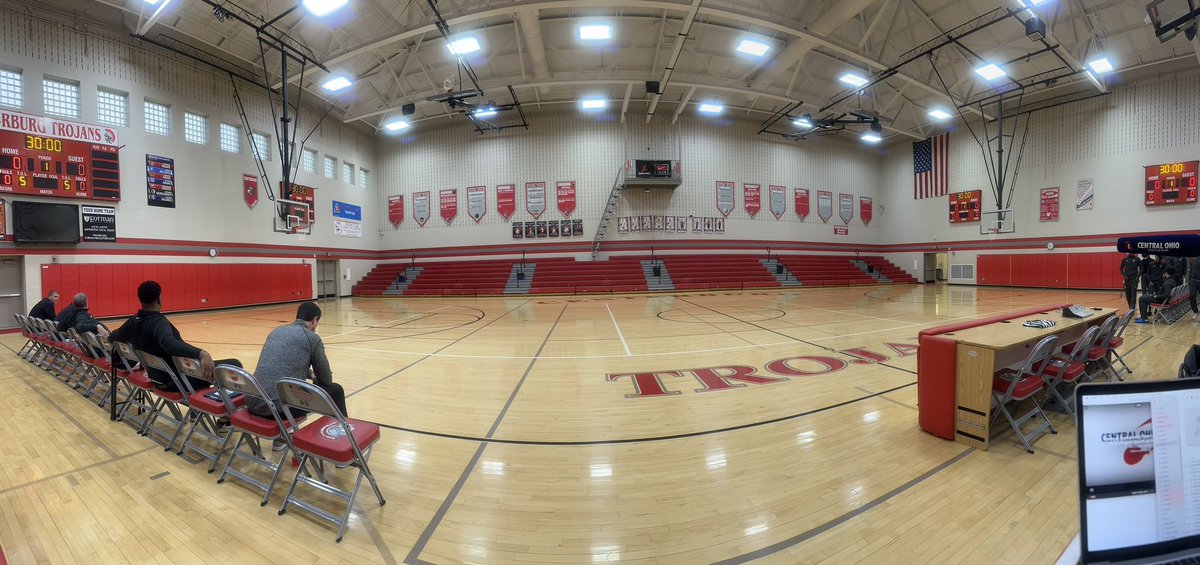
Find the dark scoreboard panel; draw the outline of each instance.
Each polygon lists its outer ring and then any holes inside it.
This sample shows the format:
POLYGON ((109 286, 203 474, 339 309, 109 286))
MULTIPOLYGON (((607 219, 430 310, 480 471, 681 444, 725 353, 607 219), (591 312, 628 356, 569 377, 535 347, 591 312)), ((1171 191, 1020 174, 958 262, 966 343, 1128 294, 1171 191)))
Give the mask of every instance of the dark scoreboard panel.
POLYGON ((1148 166, 1145 167, 1145 206, 1172 204, 1197 203, 1197 172, 1200 161, 1183 162, 1148 166))
POLYGON ((982 190, 949 193, 949 219, 950 223, 957 223, 978 222, 981 218, 982 190))
POLYGON ((96 130, 106 131, 95 126, 77 125, 40 118, 20 115, 24 120, 8 119, 17 115, 6 112, 0 125, 0 192, 27 195, 112 200, 120 200, 120 177, 117 146, 52 135, 55 130, 80 135, 96 130), (45 134, 36 131, 44 128, 45 134))

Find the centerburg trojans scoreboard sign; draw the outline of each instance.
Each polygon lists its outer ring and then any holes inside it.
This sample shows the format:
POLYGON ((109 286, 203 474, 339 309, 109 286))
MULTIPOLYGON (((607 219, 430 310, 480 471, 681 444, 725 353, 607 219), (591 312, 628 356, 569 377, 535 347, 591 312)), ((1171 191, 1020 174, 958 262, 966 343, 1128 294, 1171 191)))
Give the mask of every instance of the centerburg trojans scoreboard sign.
POLYGON ((112 128, 36 116, 0 109, 0 192, 38 196, 116 200, 120 200, 120 183, 117 132, 112 128))

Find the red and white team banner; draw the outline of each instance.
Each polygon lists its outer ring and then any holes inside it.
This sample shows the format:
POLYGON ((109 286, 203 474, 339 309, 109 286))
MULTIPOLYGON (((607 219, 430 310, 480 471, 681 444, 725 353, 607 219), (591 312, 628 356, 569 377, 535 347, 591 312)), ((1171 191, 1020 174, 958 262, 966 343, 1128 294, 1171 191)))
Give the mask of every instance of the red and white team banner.
POLYGON ((803 221, 805 220, 810 213, 810 193, 808 189, 794 188, 795 211, 798 217, 803 221))
POLYGON ((833 214, 832 195, 832 191, 817 191, 817 212, 820 219, 826 224, 833 214))
POLYGON ((515 211, 515 185, 508 184, 506 185, 497 185, 496 190, 496 202, 498 214, 505 220, 509 220, 515 211))
POLYGON ((254 175, 243 174, 243 195, 244 201, 249 208, 253 209, 257 203, 259 198, 258 183, 258 177, 254 175))
POLYGON ((468 214, 477 224, 486 213, 486 186, 472 186, 466 189, 468 214))
POLYGON ((839 217, 847 226, 853 218, 853 200, 854 198, 852 194, 839 193, 839 217))
POLYGON ((556 194, 558 210, 566 217, 570 217, 576 207, 576 185, 575 181, 560 181, 556 183, 556 194))
POLYGON ((413 193, 413 217, 418 222, 419 226, 423 227, 430 216, 430 191, 424 191, 413 193))
POLYGON ((0 129, 8 130, 36 136, 44 136, 114 146, 120 145, 117 132, 114 128, 56 119, 48 117, 36 116, 3 109, 0 113, 0 129))
POLYGON ((389 220, 394 228, 398 228, 404 221, 404 195, 394 195, 388 197, 388 214, 389 220))
POLYGON ((758 184, 744 184, 744 208, 753 219, 761 209, 761 186, 758 184))
POLYGON ((1054 187, 1052 188, 1044 188, 1040 190, 1040 209, 1039 218, 1041 222, 1050 222, 1059 220, 1060 187, 1054 187))
POLYGON ((727 181, 716 181, 716 206, 719 212, 726 217, 731 213, 734 208, 734 189, 735 183, 727 181))
POLYGON ((777 221, 785 213, 786 207, 785 194, 786 190, 784 186, 776 185, 769 185, 769 209, 777 221))
POLYGON ((447 224, 451 224, 456 216, 458 208, 457 189, 446 189, 440 191, 439 195, 440 215, 447 224))
POLYGON ((860 217, 864 225, 864 226, 868 225, 873 218, 873 199, 869 197, 859 197, 860 209, 860 217))
POLYGON ((546 183, 542 182, 527 182, 525 185, 526 199, 526 208, 528 213, 535 219, 539 218, 544 212, 546 208, 546 183))

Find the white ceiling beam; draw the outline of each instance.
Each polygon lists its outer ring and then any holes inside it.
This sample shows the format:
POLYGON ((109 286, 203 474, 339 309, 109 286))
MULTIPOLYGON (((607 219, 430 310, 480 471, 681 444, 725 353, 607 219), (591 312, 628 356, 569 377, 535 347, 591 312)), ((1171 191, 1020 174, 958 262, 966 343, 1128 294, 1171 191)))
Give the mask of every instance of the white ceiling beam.
POLYGON ((696 87, 691 87, 679 103, 672 117, 671 123, 675 124, 682 112, 686 107, 696 90, 696 87))
MULTIPOLYGON (((519 26, 524 38, 527 51, 535 79, 542 81, 550 78, 550 74, 545 45, 542 36, 542 31, 537 8, 520 10, 517 15, 519 26)), ((542 94, 547 93, 543 90, 542 94)))
POLYGON ((651 121, 664 91, 668 85, 675 66, 685 45, 689 33, 699 10, 702 0, 693 0, 692 4, 686 15, 673 47, 671 55, 666 64, 663 75, 660 81, 660 88, 658 93, 653 95, 646 115, 646 124, 651 121))
MULTIPOLYGON (((155 8, 148 18, 138 26, 135 35, 144 36, 154 24, 158 22, 165 12, 165 10, 172 0, 162 0, 155 8)), ((144 16, 146 8, 143 8, 142 15, 144 16)), ((141 15, 138 19, 141 20, 141 15)))
POLYGON ((623 101, 621 111, 621 117, 620 119, 621 123, 625 123, 626 115, 630 101, 634 83, 630 82, 626 85, 626 89, 623 101))

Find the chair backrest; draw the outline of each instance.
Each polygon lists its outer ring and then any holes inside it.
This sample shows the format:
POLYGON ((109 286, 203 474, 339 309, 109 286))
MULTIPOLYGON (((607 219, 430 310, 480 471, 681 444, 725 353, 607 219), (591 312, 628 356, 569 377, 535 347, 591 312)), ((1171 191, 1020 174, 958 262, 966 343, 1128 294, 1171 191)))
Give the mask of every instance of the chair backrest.
POLYGON ((1115 334, 1116 325, 1119 320, 1116 316, 1110 316, 1100 325, 1100 329, 1095 346, 1093 347, 1100 347, 1107 350, 1111 341, 1115 334))
POLYGON ((67 328, 66 335, 71 341, 72 339, 84 354, 92 357, 96 357, 95 353, 91 351, 90 346, 84 343, 83 338, 75 328, 67 328))
POLYGON ((124 367, 117 367, 131 373, 135 367, 130 363, 137 363, 139 359, 131 344, 125 342, 110 340, 110 344, 116 349, 114 360, 119 358, 120 364, 124 367))
POLYGON ((1099 337, 1101 328, 1100 326, 1092 326, 1087 329, 1079 339, 1075 348, 1066 358, 1068 364, 1075 362, 1081 362, 1085 359, 1089 352, 1095 345, 1099 337))
POLYGON ((294 425, 291 407, 299 408, 335 419, 340 426, 355 454, 357 460, 365 460, 354 438, 353 428, 325 391, 311 383, 291 378, 283 378, 276 383, 276 391, 288 420, 290 424, 294 425))
MULTIPOLYGON (((214 374, 214 380, 229 413, 235 411, 232 401, 229 397, 228 391, 238 392, 244 395, 249 399, 258 399, 268 405, 271 414, 280 430, 297 429, 296 422, 289 419, 288 425, 285 425, 283 417, 276 408, 266 391, 252 374, 242 368, 231 365, 222 364, 215 367, 214 374)), ((285 432, 281 437, 290 444, 290 440, 285 432)))
POLYGON ((1116 337, 1122 336, 1132 319, 1134 314, 1134 309, 1129 309, 1126 313, 1121 316, 1115 327, 1113 336, 1116 337))
POLYGON ((1038 379, 1042 377, 1046 366, 1059 340, 1058 336, 1050 335, 1041 339, 1032 349, 1017 371, 1014 378, 1010 383, 1006 393, 1006 399, 1012 396, 1018 383, 1026 375, 1031 375, 1038 379))
POLYGON ((202 367, 199 360, 194 358, 183 357, 175 356, 173 361, 178 370, 178 373, 183 376, 196 378, 213 384, 213 379, 204 376, 202 367))
POLYGON ((85 332, 80 334, 81 340, 81 344, 86 344, 87 347, 94 352, 97 358, 103 359, 111 361, 111 356, 108 350, 103 345, 98 336, 92 332, 85 332))
POLYGON ((185 403, 188 396, 195 392, 192 388, 189 380, 185 378, 181 378, 173 368, 161 357, 139 350, 135 352, 139 361, 143 367, 152 368, 166 373, 175 384, 178 391, 183 393, 185 403))

